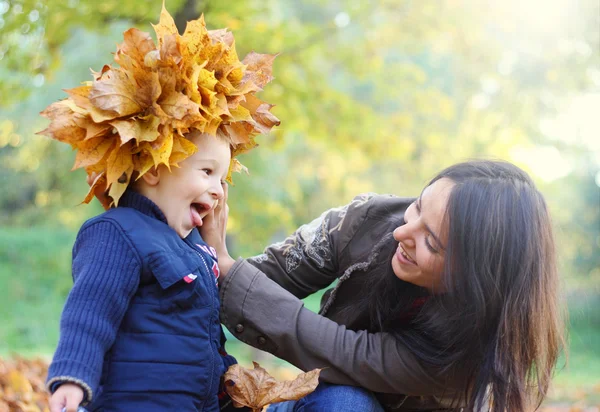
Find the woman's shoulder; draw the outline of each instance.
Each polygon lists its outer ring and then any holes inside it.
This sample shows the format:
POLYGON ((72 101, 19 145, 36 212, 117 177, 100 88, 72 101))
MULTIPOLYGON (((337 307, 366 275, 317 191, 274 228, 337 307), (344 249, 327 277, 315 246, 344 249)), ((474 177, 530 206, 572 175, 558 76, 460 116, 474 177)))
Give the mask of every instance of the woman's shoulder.
POLYGON ((367 218, 373 217, 377 218, 390 216, 394 216, 400 213, 403 214, 406 209, 415 199, 411 197, 401 197, 390 194, 379 194, 370 192, 357 195, 353 199, 347 206, 347 211, 367 218))

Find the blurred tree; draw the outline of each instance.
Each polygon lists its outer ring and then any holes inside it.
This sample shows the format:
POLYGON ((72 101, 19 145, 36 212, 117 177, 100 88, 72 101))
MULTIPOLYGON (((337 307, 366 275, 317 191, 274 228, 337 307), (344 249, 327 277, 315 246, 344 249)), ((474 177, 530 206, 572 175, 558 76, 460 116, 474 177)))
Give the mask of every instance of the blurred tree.
MULTIPOLYGON (((275 81, 263 92, 265 100, 278 104, 274 111, 283 123, 272 135, 259 138, 262 147, 241 159, 250 168, 251 176, 235 176, 231 196, 231 225, 234 253, 258 253, 264 245, 319 214, 322 210, 345 202, 361 191, 391 192, 407 196, 416 195, 427 179, 444 166, 469 157, 488 156, 512 159, 516 148, 531 148, 542 144, 559 146, 541 132, 540 121, 555 114, 566 99, 600 87, 598 45, 597 3, 593 0, 580 0, 574 8, 564 0, 533 10, 514 0, 502 2, 467 0, 380 0, 371 2, 307 0, 167 0, 167 5, 180 26, 203 11, 210 28, 227 27, 234 32, 240 57, 251 51, 281 53, 275 62, 275 81), (554 16, 555 3, 563 6, 569 14, 554 16)), ((0 94, 4 108, 0 116, 0 180, 11 189, 0 195, 1 224, 32 224, 51 221, 76 227, 86 216, 99 211, 99 206, 74 208, 87 191, 82 173, 68 173, 73 156, 68 147, 32 135, 45 125, 36 113, 52 101, 66 96, 60 89, 74 87, 78 81, 91 79, 87 67, 98 69, 109 61, 123 30, 132 24, 151 33, 150 22, 157 22, 160 9, 159 0, 51 0, 0 0, 0 94)), ((594 157, 587 166, 587 175, 593 175, 599 163, 594 157)), ((581 198, 583 186, 576 187, 572 196, 581 198)), ((578 215, 560 221, 561 228, 578 215)), ((582 239, 589 239, 590 234, 580 230, 582 239)), ((560 148, 563 155, 571 150, 570 146, 560 148)), ((519 164, 531 170, 525 160, 519 164)))

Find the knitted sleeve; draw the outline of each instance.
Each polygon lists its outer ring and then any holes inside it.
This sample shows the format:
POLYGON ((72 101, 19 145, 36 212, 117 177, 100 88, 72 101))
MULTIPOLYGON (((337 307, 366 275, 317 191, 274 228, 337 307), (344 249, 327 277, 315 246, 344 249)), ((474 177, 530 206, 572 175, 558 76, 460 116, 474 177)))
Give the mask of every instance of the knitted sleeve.
POLYGON ((84 403, 90 402, 97 390, 101 376, 104 355, 114 342, 118 328, 128 308, 130 300, 138 287, 141 267, 141 261, 136 251, 121 229, 113 222, 98 220, 89 225, 84 225, 77 237, 73 250, 73 260, 72 265, 74 284, 64 307, 60 323, 60 339, 48 372, 47 387, 52 393, 61 383, 70 382, 76 383, 84 389, 84 403))

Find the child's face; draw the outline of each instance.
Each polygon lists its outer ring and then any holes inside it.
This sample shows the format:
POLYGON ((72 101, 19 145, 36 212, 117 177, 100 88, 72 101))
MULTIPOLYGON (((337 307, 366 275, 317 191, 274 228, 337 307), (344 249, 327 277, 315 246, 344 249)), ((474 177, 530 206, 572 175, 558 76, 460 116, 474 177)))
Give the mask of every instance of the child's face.
POLYGON ((202 225, 202 220, 223 196, 223 190, 222 183, 227 175, 231 158, 229 144, 215 137, 198 133, 191 133, 186 137, 198 147, 198 152, 179 163, 179 167, 171 167, 171 173, 163 165, 159 171, 159 180, 153 189, 146 194, 153 202, 157 204, 165 215, 168 223, 178 234, 182 238, 187 237, 194 227, 202 225))

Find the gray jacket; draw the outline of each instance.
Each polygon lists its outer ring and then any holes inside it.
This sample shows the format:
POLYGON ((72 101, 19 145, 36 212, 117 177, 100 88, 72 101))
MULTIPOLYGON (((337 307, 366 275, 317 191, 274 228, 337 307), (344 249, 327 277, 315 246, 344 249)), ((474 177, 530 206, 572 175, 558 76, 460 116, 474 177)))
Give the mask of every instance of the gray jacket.
POLYGON ((295 233, 282 242, 268 247, 263 254, 246 260, 239 259, 222 281, 220 292, 222 302, 221 321, 240 340, 259 349, 269 352, 305 371, 315 368, 326 368, 321 373, 322 379, 331 383, 360 386, 380 394, 380 398, 388 410, 403 411, 427 411, 443 409, 442 393, 449 394, 441 379, 422 367, 412 353, 391 335, 386 333, 372 333, 347 329, 343 317, 338 310, 344 303, 361 293, 349 280, 354 272, 350 268, 358 262, 364 262, 383 235, 392 231, 402 223, 404 212, 413 199, 400 198, 389 195, 364 194, 358 196, 346 206, 329 210, 309 224, 301 226, 295 233), (332 284, 336 279, 340 279, 332 292, 325 296, 319 315, 305 308, 301 299, 332 284))

